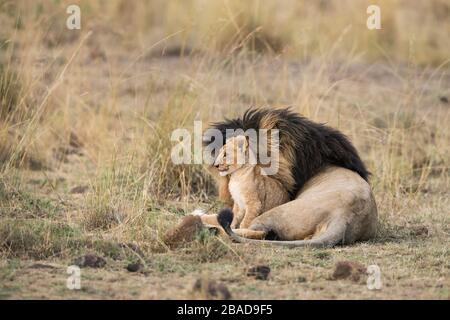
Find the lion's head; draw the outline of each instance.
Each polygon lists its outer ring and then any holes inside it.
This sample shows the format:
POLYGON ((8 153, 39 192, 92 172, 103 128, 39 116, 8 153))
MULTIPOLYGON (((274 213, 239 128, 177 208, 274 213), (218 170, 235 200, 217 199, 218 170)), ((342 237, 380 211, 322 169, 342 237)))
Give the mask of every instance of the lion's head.
MULTIPOLYGON (((280 141, 279 170, 272 178, 279 180, 289 192, 292 199, 309 179, 330 165, 346 168, 356 172, 364 179, 368 181, 369 173, 354 147, 345 135, 337 130, 320 123, 316 123, 292 111, 288 108, 274 109, 270 108, 248 109, 241 118, 227 119, 221 122, 212 123, 212 128, 222 131, 223 141, 225 145, 226 133, 228 129, 242 129, 244 132, 249 129, 278 129, 280 133, 280 141)), ((206 144, 214 139, 206 134, 204 140, 206 144)))
POLYGON ((226 141, 226 144, 222 146, 216 159, 214 165, 219 172, 220 176, 226 176, 247 165, 250 165, 250 157, 251 153, 248 141, 246 136, 241 135, 230 138, 226 141))

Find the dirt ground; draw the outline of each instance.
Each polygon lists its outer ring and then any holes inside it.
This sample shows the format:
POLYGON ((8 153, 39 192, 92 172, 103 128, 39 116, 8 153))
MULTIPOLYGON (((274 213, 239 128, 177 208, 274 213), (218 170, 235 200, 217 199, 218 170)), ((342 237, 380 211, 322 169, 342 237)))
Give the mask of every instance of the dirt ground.
MULTIPOLYGON (((67 267, 72 262, 62 259, 49 259, 42 261, 23 259, 3 260, 1 266, 1 297, 9 299, 21 298, 28 299, 189 299, 197 297, 194 288, 195 281, 200 278, 217 280, 226 285, 233 299, 449 299, 449 269, 448 236, 434 234, 429 236, 417 235, 377 242, 359 244, 347 247, 322 250, 304 249, 281 249, 254 247, 243 245, 231 245, 233 253, 225 256, 214 262, 201 262, 189 261, 188 253, 173 252, 148 256, 147 265, 141 272, 133 273, 126 270, 127 262, 108 259, 105 268, 81 268, 81 290, 69 290, 66 285, 68 276, 67 267), (369 290, 366 283, 366 275, 356 282, 350 279, 331 280, 336 262, 341 260, 358 261, 365 265, 376 264, 381 268, 381 290, 369 290), (248 266, 263 264, 272 268, 268 280, 259 280, 246 276, 248 266)), ((199 298, 212 298, 207 295, 199 298)))

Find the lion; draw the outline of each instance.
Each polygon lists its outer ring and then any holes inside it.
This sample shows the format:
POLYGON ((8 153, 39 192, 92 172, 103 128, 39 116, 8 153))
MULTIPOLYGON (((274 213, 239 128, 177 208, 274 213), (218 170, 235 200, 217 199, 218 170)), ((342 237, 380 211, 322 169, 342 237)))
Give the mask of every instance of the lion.
POLYGON ((294 200, 272 209, 255 218, 247 229, 232 230, 229 225, 234 214, 228 209, 222 209, 217 218, 219 223, 225 231, 234 241, 242 243, 251 242, 265 243, 290 247, 310 246, 319 247, 330 247, 340 244, 349 244, 359 241, 369 240, 375 235, 377 223, 377 211, 375 201, 368 183, 353 171, 343 168, 330 166, 309 180, 299 192, 294 200), (279 240, 262 240, 270 233, 275 234, 279 240))
POLYGON ((221 148, 214 164, 218 171, 220 176, 229 176, 229 188, 234 204, 233 209, 234 217, 231 223, 231 228, 248 228, 253 220, 262 213, 289 201, 289 194, 281 182, 261 173, 261 169, 257 164, 250 161, 253 155, 253 150, 249 146, 248 136, 240 135, 231 138, 227 140, 225 145, 221 148))
MULTIPOLYGON (((225 134, 228 129, 269 129, 278 129, 280 133, 280 142, 279 171, 272 178, 281 182, 290 197, 290 201, 267 211, 255 218, 248 227, 232 230, 233 214, 228 208, 223 210, 218 214, 199 214, 202 223, 206 225, 220 226, 236 242, 266 243, 291 247, 304 246, 323 246, 330 247, 340 244, 349 244, 370 239, 375 235, 378 221, 377 206, 369 182, 369 173, 354 147, 346 136, 337 130, 323 124, 316 123, 287 109, 264 109, 250 109, 244 113, 243 117, 216 123, 211 126, 221 131, 225 145, 225 134), (266 240, 270 236, 278 240, 266 240)), ((218 177, 219 191, 219 198, 225 202, 232 203, 232 197, 228 189, 229 175, 218 177)), ((206 136, 204 141, 211 141, 211 137, 206 136)), ((215 166, 210 170, 219 172, 215 166)))

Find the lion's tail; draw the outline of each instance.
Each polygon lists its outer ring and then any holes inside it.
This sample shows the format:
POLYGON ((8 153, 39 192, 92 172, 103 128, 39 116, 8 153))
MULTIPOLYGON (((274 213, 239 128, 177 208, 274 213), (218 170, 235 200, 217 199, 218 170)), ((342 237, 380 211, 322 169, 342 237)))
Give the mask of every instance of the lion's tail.
POLYGON ((281 241, 248 239, 240 236, 233 232, 231 228, 231 222, 233 218, 233 212, 229 209, 222 209, 218 215, 218 221, 227 234, 236 242, 241 243, 251 243, 268 244, 293 248, 298 247, 304 247, 308 246, 313 247, 332 247, 344 241, 345 237, 346 225, 344 221, 336 221, 332 222, 324 233, 315 239, 307 240, 281 241))

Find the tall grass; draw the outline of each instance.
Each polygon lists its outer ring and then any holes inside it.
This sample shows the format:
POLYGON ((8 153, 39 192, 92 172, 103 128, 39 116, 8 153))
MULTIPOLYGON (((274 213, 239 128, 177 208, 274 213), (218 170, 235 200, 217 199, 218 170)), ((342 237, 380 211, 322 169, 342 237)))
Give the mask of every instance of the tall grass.
POLYGON ((413 199, 439 182, 439 188, 449 188, 448 166, 450 150, 449 109, 445 99, 450 95, 448 65, 450 20, 448 3, 444 1, 380 1, 383 31, 370 31, 365 27, 367 2, 363 1, 134 1, 78 1, 82 10, 82 29, 78 32, 65 30, 66 1, 0 1, 2 28, 0 36, 0 177, 2 183, 1 216, 4 236, 18 238, 9 228, 14 207, 27 208, 23 203, 31 200, 25 195, 37 193, 33 201, 42 207, 48 194, 59 195, 51 206, 53 215, 27 215, 22 219, 37 219, 44 230, 60 230, 52 225, 64 218, 69 225, 75 224, 86 233, 146 244, 156 250, 163 250, 158 236, 181 215, 200 203, 214 204, 215 190, 211 178, 201 165, 177 166, 172 163, 170 133, 177 128, 192 130, 193 120, 213 121, 240 114, 250 105, 293 106, 294 110, 317 121, 326 122, 350 136, 372 172, 372 184, 384 210, 396 211, 403 203, 399 198, 413 199), (89 185, 89 191, 73 201, 67 193, 68 188, 78 184, 89 185), (37 175, 47 182, 48 190, 37 190, 27 182, 37 175), (65 177, 65 190, 49 183, 48 174, 65 177))

